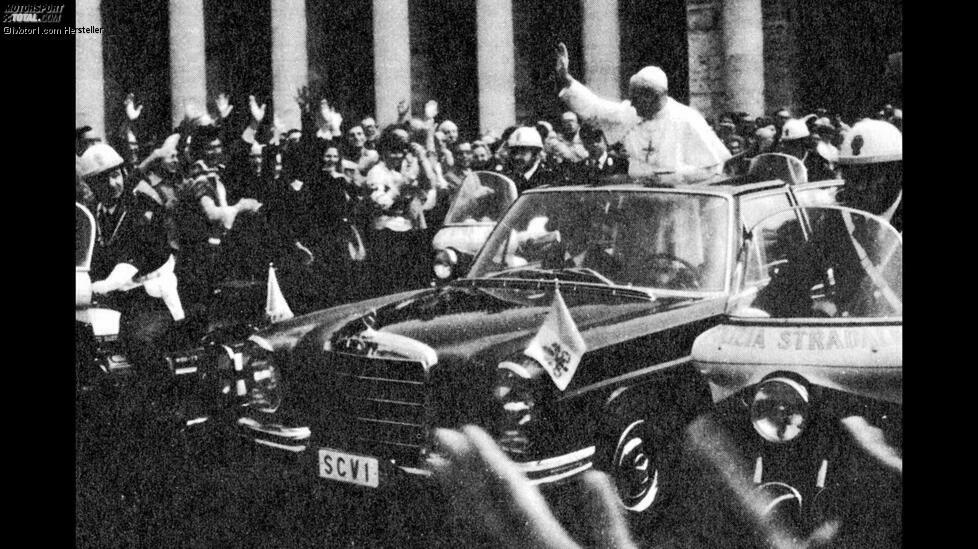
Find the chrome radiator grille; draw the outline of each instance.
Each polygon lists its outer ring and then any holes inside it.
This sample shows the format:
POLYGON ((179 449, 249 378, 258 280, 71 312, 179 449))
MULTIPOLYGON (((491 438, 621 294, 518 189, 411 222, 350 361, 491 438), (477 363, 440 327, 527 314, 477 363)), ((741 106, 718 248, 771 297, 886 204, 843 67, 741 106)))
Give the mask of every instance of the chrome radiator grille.
POLYGON ((384 358, 375 358, 336 353, 331 358, 335 392, 335 413, 345 417, 349 443, 355 445, 348 450, 387 459, 393 459, 399 465, 414 467, 418 465, 426 430, 426 391, 425 373, 421 364, 413 361, 384 358))

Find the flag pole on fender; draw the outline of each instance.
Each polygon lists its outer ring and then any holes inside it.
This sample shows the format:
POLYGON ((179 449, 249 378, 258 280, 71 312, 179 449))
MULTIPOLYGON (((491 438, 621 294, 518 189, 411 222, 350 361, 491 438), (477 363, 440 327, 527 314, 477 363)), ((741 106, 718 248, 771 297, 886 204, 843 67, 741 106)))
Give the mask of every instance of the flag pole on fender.
POLYGON ((560 390, 564 391, 572 380, 583 355, 587 350, 586 345, 560 293, 559 285, 555 284, 554 297, 550 310, 535 337, 530 342, 523 353, 540 363, 560 390))
POLYGON ((281 290, 278 282, 274 265, 270 262, 269 267, 267 287, 266 310, 266 317, 273 323, 293 318, 294 314, 291 310, 281 290))

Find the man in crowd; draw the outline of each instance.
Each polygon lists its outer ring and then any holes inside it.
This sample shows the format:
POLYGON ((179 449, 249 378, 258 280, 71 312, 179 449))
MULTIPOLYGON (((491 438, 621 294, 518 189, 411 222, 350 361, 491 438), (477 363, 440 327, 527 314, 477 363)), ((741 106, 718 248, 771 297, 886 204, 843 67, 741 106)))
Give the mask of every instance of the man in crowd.
POLYGON ((588 157, 588 152, 579 133, 581 127, 577 113, 566 111, 561 116, 561 129, 553 139, 547 140, 548 154, 554 157, 555 163, 568 163, 575 164, 582 161, 588 157))
POLYGON ((845 184, 838 199, 846 205, 878 215, 890 222, 898 231, 902 232, 902 133, 893 125, 885 121, 865 119, 853 125, 847 134, 840 150, 839 164, 845 184))
POLYGON ((556 58, 556 74, 558 85, 563 86, 558 96, 587 122, 591 123, 603 130, 610 143, 623 142, 629 157, 629 175, 633 177, 649 177, 666 184, 681 185, 705 180, 722 173, 724 162, 731 156, 723 144, 698 112, 668 97, 668 79, 659 67, 648 66, 636 73, 629 81, 629 100, 618 103, 600 98, 571 76, 568 71, 569 59, 566 47, 561 42, 558 46, 556 58))
POLYGON ((608 152, 608 147, 602 130, 585 123, 579 130, 579 135, 582 143, 586 149, 588 154, 587 158, 575 164, 567 164, 569 168, 567 172, 568 183, 574 184, 596 185, 605 176, 621 174, 627 174, 628 168, 628 161, 612 157, 608 152))
POLYGON ((102 296, 106 303, 121 313, 119 334, 130 359, 142 375, 156 379, 166 372, 161 346, 174 322, 182 320, 185 315, 177 288, 177 279, 174 273, 175 262, 165 221, 168 217, 163 198, 157 190, 146 181, 140 181, 134 190, 126 181, 125 163, 122 157, 108 145, 99 143, 89 148, 82 156, 82 174, 95 196, 96 242, 91 269, 93 295, 102 296))
POLYGON ((819 181, 835 178, 835 174, 829 165, 827 160, 815 152, 814 142, 811 134, 804 119, 789 119, 782 127, 779 148, 781 152, 795 157, 802 161, 807 171, 807 181, 819 181))
POLYGON ((501 172, 515 182, 518 193, 541 186, 558 184, 560 180, 557 174, 543 166, 541 159, 543 144, 540 134, 535 128, 523 126, 515 129, 508 137, 505 165, 501 172))

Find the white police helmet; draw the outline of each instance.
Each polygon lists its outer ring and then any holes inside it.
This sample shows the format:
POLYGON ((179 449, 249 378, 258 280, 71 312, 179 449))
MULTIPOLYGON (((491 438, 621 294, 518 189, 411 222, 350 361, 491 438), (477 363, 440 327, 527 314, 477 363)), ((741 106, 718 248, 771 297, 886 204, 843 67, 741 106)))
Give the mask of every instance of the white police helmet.
POLYGON ((523 147, 541 149, 543 148, 543 143, 540 134, 535 128, 527 127, 519 127, 511 134, 507 142, 509 147, 523 147))
POLYGON ((90 147, 82 154, 81 159, 79 174, 82 178, 89 178, 109 171, 124 165, 124 159, 109 145, 102 143, 96 143, 90 147))
POLYGON ((810 137, 810 132, 807 126, 805 119, 789 119, 784 123, 781 134, 781 141, 790 141, 810 137))
POLYGON ((841 147, 838 161, 840 165, 852 165, 902 161, 902 134, 893 124, 880 120, 865 119, 858 122, 847 132, 841 147))

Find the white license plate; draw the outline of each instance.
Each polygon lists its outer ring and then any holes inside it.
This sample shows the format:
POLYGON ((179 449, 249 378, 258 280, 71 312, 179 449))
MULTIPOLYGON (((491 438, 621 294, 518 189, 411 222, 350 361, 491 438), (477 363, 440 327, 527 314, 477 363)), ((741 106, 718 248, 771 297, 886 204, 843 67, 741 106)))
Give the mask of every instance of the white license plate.
POLYGON ((370 487, 377 488, 379 484, 379 468, 377 458, 349 454, 330 449, 320 449, 318 454, 319 476, 327 479, 370 487))

